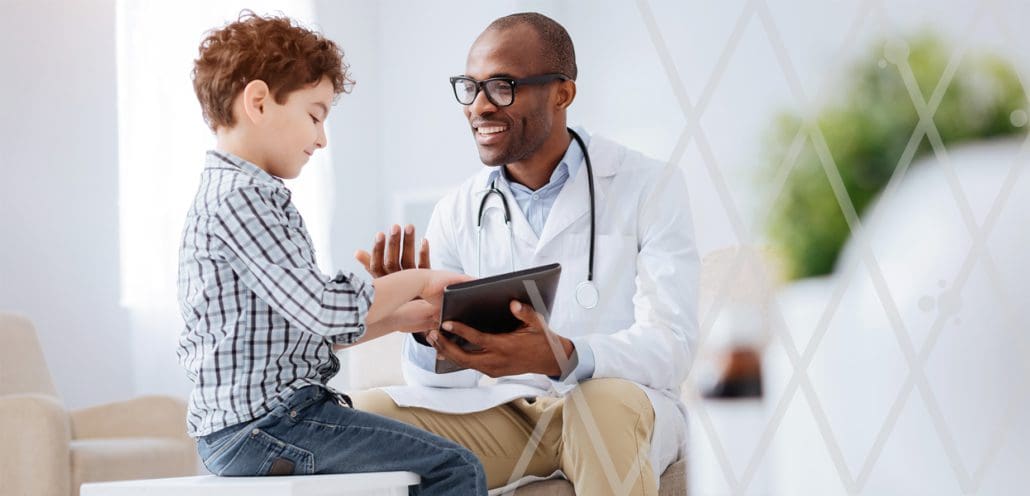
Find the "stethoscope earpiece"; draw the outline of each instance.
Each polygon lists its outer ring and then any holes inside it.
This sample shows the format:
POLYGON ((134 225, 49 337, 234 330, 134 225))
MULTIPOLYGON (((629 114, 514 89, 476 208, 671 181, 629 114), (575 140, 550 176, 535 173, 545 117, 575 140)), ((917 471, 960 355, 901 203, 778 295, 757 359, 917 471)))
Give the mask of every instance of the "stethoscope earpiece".
MULTIPOLYGON (((578 284, 576 288, 576 299, 580 306, 586 309, 593 309, 599 302, 599 292, 593 280, 595 241, 595 201, 594 180, 591 160, 586 146, 581 137, 571 129, 567 130, 582 150, 587 171, 590 202, 590 235, 587 280, 578 284)), ((477 220, 477 263, 480 277, 482 277, 482 242, 483 218, 490 195, 495 194, 501 198, 505 221, 509 235, 512 272, 515 272, 514 251, 515 244, 510 211, 505 195, 496 186, 496 178, 490 185, 480 203, 477 220)))

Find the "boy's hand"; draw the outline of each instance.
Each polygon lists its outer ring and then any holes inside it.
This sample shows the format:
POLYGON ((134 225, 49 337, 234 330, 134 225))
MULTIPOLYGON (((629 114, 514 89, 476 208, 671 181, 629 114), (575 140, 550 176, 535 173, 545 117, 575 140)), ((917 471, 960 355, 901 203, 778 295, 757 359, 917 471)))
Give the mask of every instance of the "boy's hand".
POLYGON ((409 224, 404 228, 403 241, 400 226, 395 224, 391 229, 388 239, 384 233, 380 232, 376 234, 371 254, 364 250, 358 250, 355 254, 355 259, 364 266, 371 276, 378 278, 402 270, 415 268, 430 269, 428 240, 423 239, 418 250, 418 264, 415 260, 415 230, 413 225, 409 224))
POLYGON ((412 300, 398 308, 394 313, 385 318, 383 323, 384 327, 393 331, 406 332, 420 332, 439 328, 440 308, 425 300, 412 300))
POLYGON ((439 270, 428 271, 429 278, 420 297, 428 301, 438 308, 442 305, 442 295, 445 288, 450 285, 468 281, 475 278, 468 275, 439 270))

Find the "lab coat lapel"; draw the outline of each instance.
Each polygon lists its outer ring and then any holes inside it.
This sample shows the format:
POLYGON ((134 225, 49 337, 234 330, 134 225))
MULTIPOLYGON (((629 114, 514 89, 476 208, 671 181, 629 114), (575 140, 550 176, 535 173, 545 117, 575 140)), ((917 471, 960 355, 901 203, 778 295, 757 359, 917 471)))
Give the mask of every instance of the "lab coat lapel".
MULTIPOLYGON (((538 253, 570 226, 581 218, 589 215, 591 204, 589 192, 589 179, 586 164, 582 163, 574 178, 570 178, 555 200, 544 226, 536 249, 538 253)), ((594 170, 595 196, 594 200, 595 212, 600 215, 611 178, 621 157, 608 141, 595 135, 588 146, 594 170)), ((595 221, 600 222, 599 216, 595 221)))

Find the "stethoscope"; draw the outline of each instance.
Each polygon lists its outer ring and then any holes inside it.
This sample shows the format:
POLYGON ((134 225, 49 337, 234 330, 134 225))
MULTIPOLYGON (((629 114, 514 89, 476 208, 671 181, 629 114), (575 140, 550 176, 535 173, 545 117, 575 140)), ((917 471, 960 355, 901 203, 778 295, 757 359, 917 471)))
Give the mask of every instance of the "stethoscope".
MULTIPOLYGON (((594 181, 591 161, 588 150, 580 136, 571 129, 567 130, 583 152, 588 178, 588 185, 590 201, 590 236, 587 280, 580 282, 576 288, 576 299, 580 306, 586 309, 593 309, 599 303, 599 292, 593 280, 595 240, 595 203, 594 181)), ((505 196, 496 185, 496 179, 494 179, 484 194, 479 207, 476 227, 478 232, 477 249, 477 259, 479 274, 482 275, 482 255, 483 217, 486 210, 486 204, 491 195, 495 194, 500 197, 504 215, 504 220, 509 234, 511 267, 513 273, 515 270, 514 251, 515 244, 510 209, 505 196)))

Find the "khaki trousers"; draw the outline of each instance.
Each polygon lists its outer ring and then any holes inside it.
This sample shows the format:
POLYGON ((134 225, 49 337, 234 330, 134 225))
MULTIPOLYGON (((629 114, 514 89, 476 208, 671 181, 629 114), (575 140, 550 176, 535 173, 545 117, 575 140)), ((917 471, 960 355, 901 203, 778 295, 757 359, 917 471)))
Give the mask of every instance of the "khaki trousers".
POLYGON ((465 414, 447 414, 416 407, 400 408, 380 389, 351 394, 356 408, 386 416, 429 431, 465 446, 476 454, 484 466, 489 488, 500 487, 525 475, 548 476, 558 469, 564 472, 580 495, 657 495, 656 481, 649 457, 654 421, 653 407, 645 393, 633 383, 625 380, 605 378, 585 381, 563 398, 544 397, 521 399, 480 412, 465 414), (534 437, 539 441, 531 453, 524 454, 534 437))

